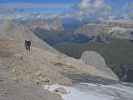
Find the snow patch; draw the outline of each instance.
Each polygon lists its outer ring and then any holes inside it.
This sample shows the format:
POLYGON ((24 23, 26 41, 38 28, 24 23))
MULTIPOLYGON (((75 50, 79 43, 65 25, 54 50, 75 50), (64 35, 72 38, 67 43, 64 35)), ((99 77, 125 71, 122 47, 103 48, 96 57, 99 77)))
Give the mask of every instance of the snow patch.
MULTIPOLYGON (((91 91, 91 90, 87 92, 81 91, 74 87, 72 87, 64 86, 57 84, 53 85, 49 86, 51 85, 46 85, 45 84, 44 89, 46 89, 51 92, 54 92, 55 89, 60 88, 64 88, 67 92, 67 94, 63 94, 59 93, 57 94, 61 95, 64 100, 99 100, 99 98, 102 100, 114 100, 114 97, 113 96, 109 96, 107 95, 101 94, 91 91)), ((90 85, 93 86, 93 84, 90 85)))

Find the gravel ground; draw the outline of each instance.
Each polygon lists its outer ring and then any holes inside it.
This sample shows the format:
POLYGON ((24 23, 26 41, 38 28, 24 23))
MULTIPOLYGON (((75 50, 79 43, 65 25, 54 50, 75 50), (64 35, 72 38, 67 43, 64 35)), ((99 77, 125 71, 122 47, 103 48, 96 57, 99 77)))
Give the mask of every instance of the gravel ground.
POLYGON ((8 74, 8 70, 6 66, 4 66, 0 65, 0 100, 62 100, 60 96, 55 94, 53 94, 47 91, 36 85, 34 85, 27 81, 25 82, 14 81, 10 79, 9 78, 8 74))

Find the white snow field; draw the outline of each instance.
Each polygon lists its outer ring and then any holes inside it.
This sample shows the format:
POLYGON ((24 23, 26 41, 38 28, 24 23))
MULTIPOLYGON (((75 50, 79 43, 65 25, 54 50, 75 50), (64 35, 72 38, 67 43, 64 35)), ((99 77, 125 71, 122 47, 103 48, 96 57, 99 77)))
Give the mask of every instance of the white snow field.
POLYGON ((45 84, 44 89, 50 90, 48 91, 56 93, 62 96, 63 100, 133 100, 133 88, 118 84, 114 85, 102 85, 98 84, 86 83, 80 83, 82 84, 77 84, 72 87, 64 86, 57 84, 51 85, 51 86, 46 85, 45 84), (59 92, 54 91, 59 88, 65 90, 66 90, 66 94, 61 93, 59 92))

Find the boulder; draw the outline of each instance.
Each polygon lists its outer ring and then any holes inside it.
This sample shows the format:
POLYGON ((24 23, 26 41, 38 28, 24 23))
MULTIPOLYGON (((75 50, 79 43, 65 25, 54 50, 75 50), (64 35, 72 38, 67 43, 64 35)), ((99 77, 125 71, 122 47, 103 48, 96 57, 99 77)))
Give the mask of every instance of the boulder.
POLYGON ((103 57, 98 53, 94 51, 86 51, 82 53, 81 60, 82 62, 88 65, 90 65, 97 68, 97 70, 98 70, 102 73, 103 73, 104 76, 109 76, 110 78, 110 76, 114 78, 114 79, 118 79, 118 78, 109 67, 107 67, 106 63, 103 57))

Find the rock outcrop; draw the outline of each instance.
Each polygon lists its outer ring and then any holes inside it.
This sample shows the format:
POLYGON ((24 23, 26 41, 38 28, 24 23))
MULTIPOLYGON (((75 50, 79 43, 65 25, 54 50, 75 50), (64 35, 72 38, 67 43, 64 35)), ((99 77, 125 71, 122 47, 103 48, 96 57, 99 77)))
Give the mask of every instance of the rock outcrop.
POLYGON ((117 77, 109 67, 107 67, 106 63, 103 57, 98 53, 94 51, 86 51, 82 53, 81 59, 85 64, 89 65, 94 66, 98 69, 102 71, 107 75, 112 76, 112 77, 117 78, 117 77))

